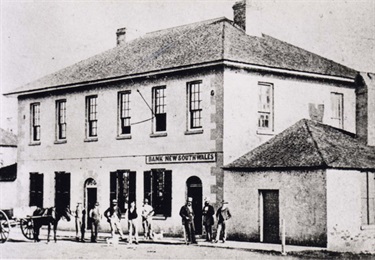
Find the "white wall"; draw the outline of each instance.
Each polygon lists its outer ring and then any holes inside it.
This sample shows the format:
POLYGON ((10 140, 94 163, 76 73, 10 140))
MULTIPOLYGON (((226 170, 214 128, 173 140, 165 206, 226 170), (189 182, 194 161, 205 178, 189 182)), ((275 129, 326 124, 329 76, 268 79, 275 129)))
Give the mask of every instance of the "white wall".
POLYGON ((324 112, 323 123, 332 125, 331 116, 330 92, 338 92, 344 94, 344 129, 351 132, 355 132, 355 93, 354 89, 337 83, 323 83, 323 82, 267 75, 263 75, 242 70, 226 69, 224 73, 224 153, 224 165, 236 159, 282 131, 295 123, 299 120, 305 118, 310 118, 309 113, 309 103, 317 104, 324 104, 324 112), (257 131, 258 90, 258 82, 265 82, 274 84, 274 133, 270 135, 258 134, 257 131))

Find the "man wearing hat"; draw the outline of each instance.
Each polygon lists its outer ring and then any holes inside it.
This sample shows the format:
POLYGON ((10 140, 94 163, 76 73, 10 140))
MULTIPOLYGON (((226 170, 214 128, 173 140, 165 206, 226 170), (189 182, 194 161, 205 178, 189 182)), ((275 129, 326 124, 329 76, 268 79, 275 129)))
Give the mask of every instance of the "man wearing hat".
POLYGON ((222 206, 218 209, 216 215, 218 222, 217 232, 215 241, 213 242, 217 243, 220 239, 221 233, 223 233, 222 238, 223 243, 225 243, 227 236, 227 221, 231 218, 231 214, 229 209, 228 206, 228 202, 227 202, 223 200, 222 202, 222 206))
POLYGON ((194 214, 192 206, 192 198, 188 197, 185 205, 181 207, 180 211, 180 215, 182 219, 182 223, 184 226, 186 236, 186 240, 187 244, 191 243, 196 244, 195 232, 194 219, 194 214))
POLYGON ((121 240, 125 238, 122 231, 120 221, 121 217, 121 213, 120 209, 117 204, 117 200, 116 199, 112 200, 112 204, 104 213, 104 215, 109 223, 111 228, 111 234, 113 238, 115 234, 115 230, 116 228, 118 232, 121 236, 121 240))
POLYGON ((144 203, 141 210, 142 221, 142 225, 144 230, 144 235, 145 239, 151 239, 153 238, 152 225, 152 216, 154 215, 154 211, 153 207, 149 204, 148 198, 144 199, 144 203))
POLYGON ((101 217, 100 211, 99 208, 99 204, 97 201, 94 206, 90 211, 89 214, 90 219, 91 217, 91 242, 97 243, 98 229, 98 228, 101 217))
POLYGON ((81 202, 77 202, 77 204, 75 212, 75 218, 76 236, 76 241, 86 242, 84 241, 85 227, 85 210, 82 206, 82 204, 81 202))
POLYGON ((214 223, 214 219, 213 216, 215 213, 214 209, 212 205, 210 205, 210 201, 209 198, 206 197, 204 206, 202 210, 203 220, 203 224, 205 228, 206 232, 206 241, 210 241, 211 242, 213 238, 212 231, 212 227, 214 223))

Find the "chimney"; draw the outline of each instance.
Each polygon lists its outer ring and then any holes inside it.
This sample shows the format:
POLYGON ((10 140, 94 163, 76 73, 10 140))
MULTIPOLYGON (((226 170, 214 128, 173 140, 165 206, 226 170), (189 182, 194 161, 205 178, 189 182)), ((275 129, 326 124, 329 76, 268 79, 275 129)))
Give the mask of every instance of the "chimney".
POLYGON ((121 46, 121 45, 125 44, 126 40, 126 28, 119 28, 116 33, 117 39, 117 46, 121 46))
POLYGON ((260 0, 242 0, 236 2, 233 6, 233 19, 234 23, 245 31, 249 35, 253 36, 262 37, 262 31, 261 33, 262 27, 261 7, 259 1, 260 0))
POLYGON ((371 73, 359 73, 356 78, 356 134, 358 139, 363 142, 367 145, 371 146, 375 146, 375 89, 375 74, 371 73))

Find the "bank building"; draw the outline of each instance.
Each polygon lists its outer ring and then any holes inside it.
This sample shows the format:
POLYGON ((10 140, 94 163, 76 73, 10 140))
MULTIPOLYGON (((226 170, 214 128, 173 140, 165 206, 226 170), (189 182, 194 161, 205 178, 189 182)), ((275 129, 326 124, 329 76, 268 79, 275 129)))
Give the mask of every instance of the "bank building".
MULTIPOLYGON (((240 209, 247 196, 242 189, 237 201, 235 195, 236 185, 226 186, 224 167, 304 118, 356 134, 356 71, 330 60, 262 33, 257 26, 258 10, 240 0, 233 5, 233 21, 224 17, 151 32, 128 42, 126 38, 126 27, 116 31, 117 46, 24 86, 7 94, 18 98, 18 168, 17 189, 25 191, 17 193, 19 206, 69 206, 73 209, 77 202, 82 202, 88 211, 97 200, 103 212, 113 199, 117 199, 122 210, 133 200, 140 209, 144 198, 148 198, 155 210, 154 228, 175 235, 182 234, 181 219, 178 212, 188 196, 193 198, 193 206, 196 213, 195 222, 197 235, 203 232, 201 211, 205 197, 209 197, 216 209, 226 197, 225 190, 231 188, 230 207, 240 209)), ((60 228, 74 227, 69 223, 61 221, 60 228)), ((102 230, 109 229, 109 225, 103 219, 102 230)))

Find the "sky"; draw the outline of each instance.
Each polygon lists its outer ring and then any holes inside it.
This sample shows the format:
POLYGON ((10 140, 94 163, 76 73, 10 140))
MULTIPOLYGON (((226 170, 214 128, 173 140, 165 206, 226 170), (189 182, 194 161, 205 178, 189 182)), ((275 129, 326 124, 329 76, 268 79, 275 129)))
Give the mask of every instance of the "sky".
MULTIPOLYGON (((3 98, 2 93, 8 92, 34 80, 114 47, 116 43, 116 29, 127 27, 127 40, 131 40, 148 32, 224 16, 232 20, 233 16, 232 7, 236 0, 159 0, 137 1, 83 0, 79 1, 45 0, 24 1, 16 0, 10 1, 0 0, 1 23, 0 90, 0 127, 16 132, 16 98, 3 98)), ((256 0, 262 11, 262 32, 269 35, 338 62, 359 71, 375 72, 375 0, 256 0)))

